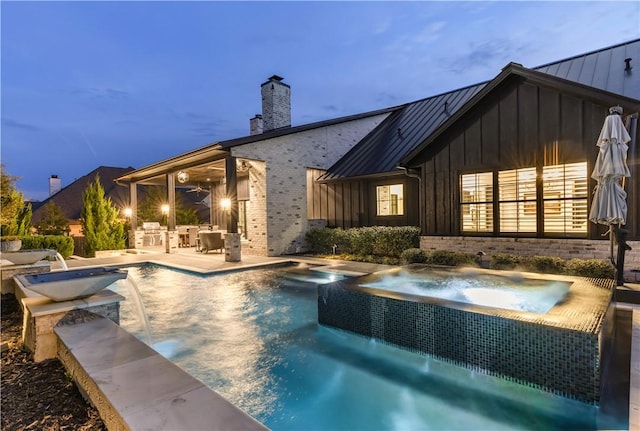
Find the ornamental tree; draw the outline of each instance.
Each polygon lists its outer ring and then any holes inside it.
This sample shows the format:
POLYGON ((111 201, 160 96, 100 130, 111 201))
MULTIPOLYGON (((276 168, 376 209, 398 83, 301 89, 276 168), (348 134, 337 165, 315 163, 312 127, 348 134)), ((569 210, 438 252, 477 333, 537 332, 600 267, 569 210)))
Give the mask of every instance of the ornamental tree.
POLYGON ((67 235, 70 231, 69 222, 62 209, 54 202, 51 199, 43 208, 43 215, 36 227, 39 235, 67 235))
POLYGON ((110 198, 106 198, 104 190, 102 186, 98 174, 93 182, 89 183, 82 196, 83 206, 81 213, 81 222, 83 233, 86 239, 86 246, 85 250, 88 256, 94 256, 96 251, 105 250, 116 250, 125 248, 125 233, 124 222, 118 217, 119 211, 113 204, 110 198))
POLYGON ((32 209, 30 203, 25 205, 23 194, 16 189, 15 184, 18 178, 7 173, 3 163, 0 167, 0 235, 5 236, 22 236, 28 234, 31 222, 32 209))

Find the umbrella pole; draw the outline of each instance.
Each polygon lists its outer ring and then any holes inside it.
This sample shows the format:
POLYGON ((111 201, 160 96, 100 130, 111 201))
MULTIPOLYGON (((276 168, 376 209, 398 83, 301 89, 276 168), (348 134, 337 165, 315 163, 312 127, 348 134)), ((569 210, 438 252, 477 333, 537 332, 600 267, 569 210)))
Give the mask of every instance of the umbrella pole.
POLYGON ((611 224, 609 228, 610 244, 610 260, 613 265, 616 266, 616 262, 614 258, 614 234, 613 227, 611 224))

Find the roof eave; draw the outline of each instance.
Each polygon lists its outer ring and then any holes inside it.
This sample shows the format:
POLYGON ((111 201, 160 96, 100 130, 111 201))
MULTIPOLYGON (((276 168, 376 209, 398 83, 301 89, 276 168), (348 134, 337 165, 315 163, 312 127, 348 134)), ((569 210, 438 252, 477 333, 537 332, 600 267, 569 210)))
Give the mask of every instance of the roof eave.
POLYGON ((214 143, 204 147, 167 159, 163 160, 133 171, 123 176, 116 178, 116 183, 128 183, 141 181, 150 178, 166 173, 188 168, 212 161, 223 159, 229 155, 229 151, 223 149, 219 143, 214 143))
POLYGON ((339 182, 375 179, 394 176, 400 175, 404 175, 404 171, 397 167, 394 171, 380 172, 361 175, 348 177, 339 177, 326 179, 322 179, 322 176, 316 180, 317 183, 326 184, 339 182))

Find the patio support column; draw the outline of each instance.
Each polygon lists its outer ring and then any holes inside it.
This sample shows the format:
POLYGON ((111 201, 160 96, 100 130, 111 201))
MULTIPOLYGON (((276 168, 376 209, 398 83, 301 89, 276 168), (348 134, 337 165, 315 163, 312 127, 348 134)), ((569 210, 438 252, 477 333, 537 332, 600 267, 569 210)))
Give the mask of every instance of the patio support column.
POLYGON ((137 227, 137 183, 131 182, 129 185, 129 194, 130 200, 129 205, 131 212, 130 221, 129 242, 128 247, 134 249, 143 246, 143 233, 141 230, 138 234, 137 227))
POLYGON ((129 184, 130 205, 131 213, 130 225, 131 229, 135 231, 137 228, 137 183, 134 182, 129 184))
POLYGON ((238 231, 238 213, 237 182, 236 158, 230 156, 225 159, 226 191, 226 195, 230 202, 230 207, 227 214, 227 233, 224 238, 225 252, 225 261, 230 262, 237 262, 241 260, 241 240, 238 231))
POLYGON ((238 225, 238 211, 237 188, 236 157, 227 157, 225 160, 226 186, 226 193, 227 197, 230 201, 230 207, 227 216, 227 233, 238 233, 237 227, 238 225))
POLYGON ((169 205, 169 212, 167 216, 167 230, 171 231, 176 229, 176 222, 175 199, 175 177, 173 173, 167 173, 166 176, 167 202, 169 205))

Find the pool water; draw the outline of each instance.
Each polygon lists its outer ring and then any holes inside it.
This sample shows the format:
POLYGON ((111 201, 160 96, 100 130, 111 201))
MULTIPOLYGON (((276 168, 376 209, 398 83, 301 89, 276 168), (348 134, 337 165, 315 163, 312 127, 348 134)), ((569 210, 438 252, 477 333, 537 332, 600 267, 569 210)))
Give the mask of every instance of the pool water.
MULTIPOLYGON (((153 347, 162 354, 273 430, 573 430, 597 429, 596 423, 607 422, 604 428, 617 428, 610 418, 603 418, 597 407, 566 399, 494 377, 481 374, 431 358, 396 348, 355 335, 319 326, 317 322, 317 293, 315 284, 300 279, 299 271, 289 278, 286 270, 255 270, 205 277, 155 266, 126 268, 141 292, 150 322, 153 347)), ((132 301, 121 303, 121 326, 143 339, 143 332, 132 301)), ((121 281, 113 289, 128 297, 130 292, 121 281)))
POLYGON ((398 274, 384 276, 381 280, 364 284, 362 286, 421 296, 433 297, 453 301, 518 311, 524 311, 542 314, 547 313, 553 306, 562 301, 569 291, 570 283, 561 281, 526 279, 518 276, 506 277, 459 273, 442 275, 434 272, 409 273, 402 272, 398 274))

